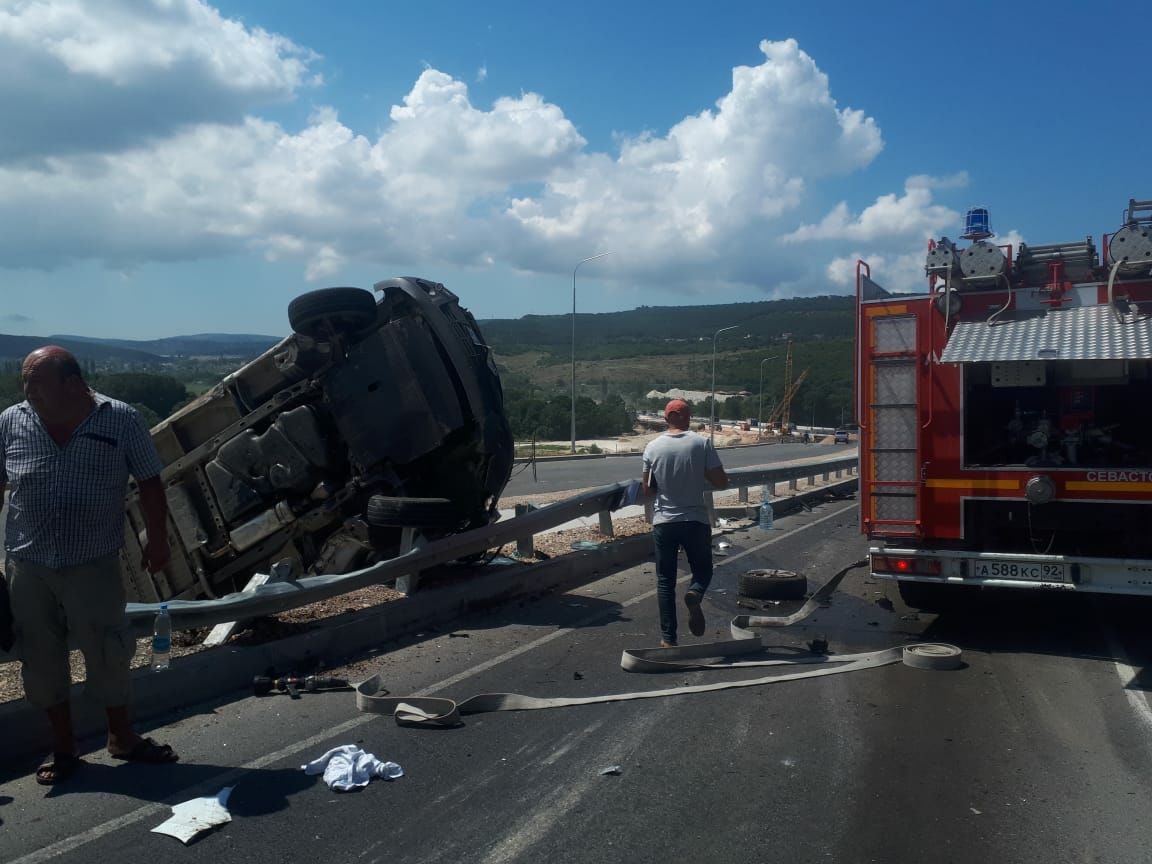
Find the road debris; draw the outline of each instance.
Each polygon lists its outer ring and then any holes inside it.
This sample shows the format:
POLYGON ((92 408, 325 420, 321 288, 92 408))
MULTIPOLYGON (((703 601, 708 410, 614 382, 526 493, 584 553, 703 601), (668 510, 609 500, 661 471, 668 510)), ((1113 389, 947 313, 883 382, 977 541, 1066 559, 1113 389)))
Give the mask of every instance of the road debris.
POLYGON ((622 774, 622 767, 619 765, 613 765, 604 768, 599 772, 600 776, 618 776, 622 774))
POLYGON ((269 695, 275 692, 286 693, 293 698, 298 698, 301 692, 309 692, 343 690, 349 689, 349 683, 346 679, 324 676, 309 675, 304 677, 294 676, 275 677, 271 676, 253 676, 253 693, 257 696, 269 695))
POLYGON ((366 786, 374 778, 392 780, 403 776, 404 772, 400 765, 394 762, 379 760, 374 754, 368 753, 356 745, 343 745, 330 750, 317 759, 300 767, 306 774, 313 775, 323 772, 324 782, 335 791, 348 791, 366 786))
POLYGON ((197 798, 171 806, 173 815, 163 823, 151 829, 153 833, 165 834, 174 837, 187 845, 200 834, 216 826, 230 822, 232 818, 227 808, 227 801, 234 786, 223 787, 216 795, 197 798))

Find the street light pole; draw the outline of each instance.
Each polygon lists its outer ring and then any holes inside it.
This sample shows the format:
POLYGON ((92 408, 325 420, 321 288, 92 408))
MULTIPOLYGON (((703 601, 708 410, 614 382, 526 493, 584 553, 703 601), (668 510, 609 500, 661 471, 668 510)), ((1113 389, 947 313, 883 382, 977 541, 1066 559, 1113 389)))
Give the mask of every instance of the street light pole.
POLYGON ((585 258, 578 262, 573 270, 572 293, 571 347, 571 453, 576 454, 576 366, 575 343, 576 305, 576 272, 583 263, 607 256, 614 253, 610 251, 585 258))
POLYGON ((712 380, 710 414, 710 440, 714 441, 714 437, 716 416, 716 357, 718 336, 722 333, 739 328, 742 325, 732 325, 720 329, 716 331, 713 337, 712 370, 712 380))
POLYGON ((759 405, 758 414, 758 433, 757 435, 758 439, 762 437, 763 423, 763 399, 764 389, 763 385, 764 365, 767 361, 778 359, 777 355, 762 358, 760 365, 759 405))

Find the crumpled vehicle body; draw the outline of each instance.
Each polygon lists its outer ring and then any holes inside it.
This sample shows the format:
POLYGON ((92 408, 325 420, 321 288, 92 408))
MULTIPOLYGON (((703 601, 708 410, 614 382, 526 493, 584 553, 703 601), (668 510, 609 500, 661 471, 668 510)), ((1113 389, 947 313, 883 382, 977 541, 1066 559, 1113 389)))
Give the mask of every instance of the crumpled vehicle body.
POLYGON ((374 285, 381 298, 358 288, 329 288, 299 296, 288 308, 294 333, 152 429, 152 437, 166 465, 162 475, 168 497, 172 564, 161 574, 148 574, 139 567, 143 523, 135 490, 128 494, 124 570, 130 601, 147 602, 177 597, 217 596, 243 588, 253 573, 268 572, 272 562, 290 561, 296 574, 344 572, 396 554, 407 529, 429 539, 486 525, 498 516, 497 503, 511 472, 514 442, 504 413, 502 388, 492 356, 473 317, 443 285, 414 277, 389 279, 374 285))

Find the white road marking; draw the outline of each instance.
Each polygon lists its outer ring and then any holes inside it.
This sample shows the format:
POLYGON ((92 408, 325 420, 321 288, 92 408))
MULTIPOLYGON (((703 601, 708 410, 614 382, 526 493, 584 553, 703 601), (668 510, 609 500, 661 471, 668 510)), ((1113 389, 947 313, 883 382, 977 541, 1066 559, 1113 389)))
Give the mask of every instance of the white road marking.
POLYGON ((1128 685, 1138 676, 1138 671, 1126 662, 1127 656, 1114 631, 1111 627, 1106 627, 1106 634, 1116 670, 1122 685, 1122 689, 1129 703, 1133 707, 1138 719, 1152 732, 1152 710, 1143 691, 1134 689, 1128 685))
MULTIPOLYGON (((323 732, 251 761, 179 792, 179 800, 183 801, 237 783, 248 771, 261 769, 318 746, 376 719, 378 715, 364 714, 323 732)), ((151 816, 167 813, 171 805, 160 802, 149 804, 15 860, 8 864, 41 864, 151 816)), ((564 628, 555 631, 422 689, 410 695, 415 697, 430 695, 470 678, 566 635, 573 629, 591 625, 608 613, 600 611, 564 628)), ((727 565, 781 540, 840 516, 849 508, 840 508, 834 512, 790 530, 782 531, 746 550, 716 563, 717 567, 727 565)), ((654 588, 622 602, 620 606, 627 608, 649 599, 657 593, 654 588)), ((1152 711, 1147 718, 1152 725, 1152 711)))

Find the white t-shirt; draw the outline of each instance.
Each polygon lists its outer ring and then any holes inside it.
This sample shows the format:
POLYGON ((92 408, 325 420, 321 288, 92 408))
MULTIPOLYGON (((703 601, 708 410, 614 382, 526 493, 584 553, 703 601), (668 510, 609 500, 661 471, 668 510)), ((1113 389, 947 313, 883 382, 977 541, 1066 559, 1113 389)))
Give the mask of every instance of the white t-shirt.
POLYGON ((710 486, 705 476, 707 470, 722 467, 722 463, 710 439, 689 430, 665 433, 648 444, 642 456, 643 471, 650 473, 657 489, 653 524, 686 521, 710 522, 703 494, 710 486))

